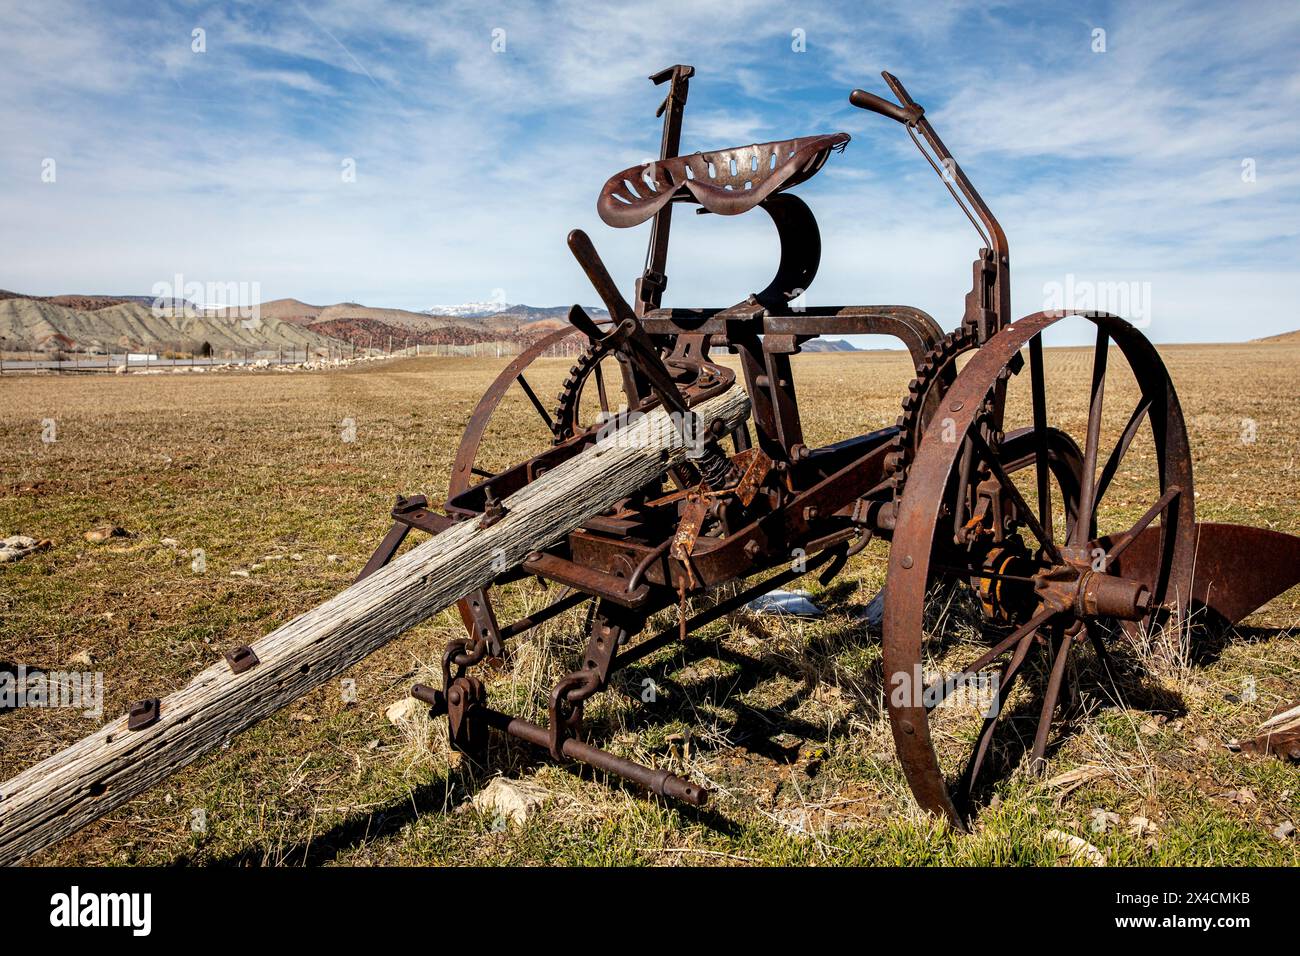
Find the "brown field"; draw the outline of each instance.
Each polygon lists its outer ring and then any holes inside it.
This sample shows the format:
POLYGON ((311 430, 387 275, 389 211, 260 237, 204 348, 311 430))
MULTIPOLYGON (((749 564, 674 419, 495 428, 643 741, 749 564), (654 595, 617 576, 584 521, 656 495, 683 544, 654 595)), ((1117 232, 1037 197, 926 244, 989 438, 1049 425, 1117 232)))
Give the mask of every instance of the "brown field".
MULTIPOLYGON (((594 737, 617 752, 711 782, 717 796, 701 811, 660 803, 619 784, 550 764, 522 744, 498 743, 489 771, 468 767, 448 754, 441 720, 394 727, 383 714, 417 679, 432 683, 443 643, 463 631, 454 609, 440 614, 352 670, 356 701, 327 685, 183 771, 161 788, 36 857, 42 864, 797 863, 1055 863, 1062 853, 1047 831, 1077 832, 1117 864, 1300 864, 1300 840, 1271 834, 1286 819, 1300 824, 1300 771, 1273 759, 1249 759, 1222 746, 1250 731, 1280 703, 1300 699, 1300 589, 1273 600, 1220 652, 1181 656, 1130 648, 1140 685, 1124 707, 1093 691, 1051 757, 1049 777, 1083 765, 1102 768, 1095 779, 1066 793, 1022 772, 1006 771, 972 836, 952 834, 913 810, 882 709, 878 639, 853 618, 883 582, 886 546, 875 543, 827 588, 804 581, 828 616, 808 622, 737 617, 711 626, 697 641, 644 661, 588 711, 594 737), (496 771, 537 780, 552 794, 543 812, 521 828, 504 827, 468 808, 467 800, 496 771), (649 675, 667 692, 646 706, 630 689, 649 675), (1098 809, 1120 820, 1095 833, 1089 826, 1098 809), (190 825, 201 808, 207 831, 190 825)), ((504 360, 434 358, 328 372, 5 378, 0 381, 0 533, 54 539, 51 549, 0 568, 0 662, 60 670, 84 652, 105 675, 107 715, 119 715, 135 698, 164 695, 213 662, 224 647, 254 639, 349 584, 384 531, 394 495, 419 492, 441 501, 454 449, 475 402, 504 360), (134 533, 119 543, 88 545, 82 532, 107 522, 134 533), (42 442, 43 421, 54 420, 56 441, 42 442), (202 550, 207 570, 192 570, 194 551, 202 550), (355 422, 355 441, 344 441, 345 420, 355 422)), ((1295 420, 1300 344, 1173 346, 1162 350, 1182 397, 1195 456, 1198 518, 1262 525, 1300 535, 1300 430, 1295 420)), ((799 355, 795 361, 808 443, 817 445, 892 424, 910 371, 904 353, 799 355)), ((523 642, 489 691, 496 705, 530 715, 579 651, 580 611, 523 642)), ((6 779, 99 726, 75 711, 20 709, 0 713, 0 779, 6 779)), ((1054 419, 1078 435, 1084 419, 1091 349, 1048 350, 1054 419)), ((540 423, 518 389, 496 427, 488 467, 540 449, 540 423)), ((1138 442, 1103 516, 1118 529, 1146 510, 1151 454, 1138 442)), ((1113 356, 1103 447, 1109 448, 1131 409, 1133 390, 1113 356)), ((543 395, 554 395, 568 362, 545 359, 530 377, 543 395)), ((513 610, 536 605, 541 598, 522 587, 504 597, 513 610)))

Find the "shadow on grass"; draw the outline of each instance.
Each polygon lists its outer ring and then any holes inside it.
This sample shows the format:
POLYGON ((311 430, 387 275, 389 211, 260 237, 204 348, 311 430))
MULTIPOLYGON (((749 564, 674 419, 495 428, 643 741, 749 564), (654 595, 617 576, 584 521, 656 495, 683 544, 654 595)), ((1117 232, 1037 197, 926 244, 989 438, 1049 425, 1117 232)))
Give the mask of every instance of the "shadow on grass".
MULTIPOLYGON (((341 821, 329 830, 285 848, 272 849, 265 845, 256 845, 226 856, 203 861, 205 865, 218 867, 319 866, 333 861, 341 852, 400 832, 403 827, 424 815, 442 812, 446 806, 455 778, 448 776, 424 784, 385 807, 341 821)), ((177 865, 187 865, 198 861, 184 855, 176 861, 177 865)))
MULTIPOLYGON (((268 866, 299 867, 320 866, 334 861, 344 852, 394 835, 423 816, 448 812, 450 794, 473 792, 485 780, 509 764, 514 769, 529 769, 545 762, 539 751, 525 743, 494 734, 493 750, 502 749, 509 751, 499 765, 489 758, 487 766, 468 766, 449 775, 423 784, 384 807, 346 819, 309 840, 273 849, 265 844, 259 844, 215 859, 199 861, 186 854, 178 858, 173 865, 182 866, 198 863, 215 867, 257 867, 268 866)), ((731 838, 738 837, 743 828, 706 806, 696 807, 673 803, 674 808, 685 818, 731 838)), ((636 786, 600 772, 584 764, 566 764, 563 768, 580 778, 627 790, 653 800, 636 786)))
MULTIPOLYGON (((825 678, 809 661, 828 659, 853 645, 874 642, 860 622, 823 633, 809 640, 797 657, 769 651, 753 656, 735 651, 715 639, 697 638, 677 646, 668 657, 637 662, 619 673, 609 690, 639 699, 638 690, 648 678, 678 705, 700 697, 725 702, 737 715, 726 729, 725 743, 712 738, 694 742, 699 749, 715 750, 730 744, 783 765, 797 761, 800 747, 779 742, 778 737, 793 736, 802 741, 827 739, 827 727, 798 718, 793 713, 825 678), (763 707, 739 699, 777 675, 800 685, 781 700, 763 707), (707 658, 735 666, 733 673, 707 676, 686 686, 670 675, 707 658)), ((522 774, 551 762, 544 752, 525 742, 494 734, 486 767, 468 764, 449 776, 422 785, 384 807, 343 821, 322 834, 284 849, 258 845, 209 862, 215 866, 311 866, 329 863, 347 850, 396 834, 423 815, 445 812, 452 792, 471 792, 495 772, 522 774)), ((1121 641, 1111 642, 1110 672, 1089 649, 1072 666, 1071 689, 1046 752, 1049 758, 1071 737, 1081 717, 1077 687, 1097 690, 1107 706, 1121 706, 1174 716, 1187 712, 1182 695, 1145 672, 1139 658, 1121 641)), ((985 806, 999 784, 1022 762, 1032 741, 1047 670, 1039 665, 1028 670, 1023 680, 1034 692, 1003 714, 987 760, 972 794, 971 811, 985 806)), ((595 717, 587 722, 589 738, 598 743, 621 728, 638 733, 674 720, 687 708, 649 705, 623 715, 621 727, 612 719, 595 717)), ((1216 659, 1233 640, 1263 641, 1287 633, 1280 629, 1227 629, 1203 634, 1195 645, 1197 664, 1216 659)), ((674 809, 688 820, 728 837, 737 837, 744 828, 715 809, 673 803, 674 809)), ((634 785, 584 764, 568 763, 563 768, 579 778, 624 790, 654 800, 634 785)), ((884 696, 851 693, 859 711, 879 717, 884 696)), ((856 686, 884 687, 883 662, 877 659, 856 686)), ((857 588, 851 584, 821 597, 837 613, 846 613, 840 603, 857 588)), ((759 636, 767 636, 762 617, 748 616, 740 621, 759 636)), ((830 739, 844 735, 833 729, 830 739)))

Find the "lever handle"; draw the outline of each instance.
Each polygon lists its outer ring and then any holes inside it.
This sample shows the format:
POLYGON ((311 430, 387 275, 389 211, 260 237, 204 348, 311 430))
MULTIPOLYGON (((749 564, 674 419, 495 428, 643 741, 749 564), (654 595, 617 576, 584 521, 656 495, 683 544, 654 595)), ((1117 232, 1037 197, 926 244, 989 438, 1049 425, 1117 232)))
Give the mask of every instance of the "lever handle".
POLYGON ((860 108, 874 112, 913 127, 924 116, 924 108, 913 100, 898 79, 886 71, 881 74, 900 101, 899 105, 872 93, 859 89, 853 89, 849 98, 851 104, 860 108))
POLYGON ((642 373, 666 407, 672 411, 685 412, 686 406, 681 394, 661 358, 658 350, 644 329, 632 308, 621 295, 586 233, 578 228, 568 234, 568 245, 610 313, 615 327, 602 337, 595 324, 580 307, 574 306, 569 313, 569 321, 592 340, 607 339, 642 373))
POLYGON ((622 296, 586 233, 580 229, 574 229, 568 235, 567 242, 570 249, 605 305, 613 320, 617 323, 628 317, 634 317, 633 309, 622 296))
POLYGON ((854 89, 851 93, 849 99, 851 104, 859 108, 871 111, 906 124, 908 120, 908 114, 904 108, 877 95, 860 89, 854 89))

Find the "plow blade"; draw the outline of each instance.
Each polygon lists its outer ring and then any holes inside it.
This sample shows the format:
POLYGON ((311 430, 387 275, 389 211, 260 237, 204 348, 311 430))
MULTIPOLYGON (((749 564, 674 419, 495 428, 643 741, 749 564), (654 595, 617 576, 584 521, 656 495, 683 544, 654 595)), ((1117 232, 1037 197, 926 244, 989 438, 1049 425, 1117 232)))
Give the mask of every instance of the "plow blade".
MULTIPOLYGON (((1191 597, 1194 622, 1212 627, 1226 627, 1235 624, 1272 599, 1300 583, 1300 537, 1265 529, 1225 523, 1198 523, 1194 577, 1191 597)), ((1148 526, 1115 562, 1113 570, 1119 575, 1153 585, 1160 544, 1159 526, 1148 526)))

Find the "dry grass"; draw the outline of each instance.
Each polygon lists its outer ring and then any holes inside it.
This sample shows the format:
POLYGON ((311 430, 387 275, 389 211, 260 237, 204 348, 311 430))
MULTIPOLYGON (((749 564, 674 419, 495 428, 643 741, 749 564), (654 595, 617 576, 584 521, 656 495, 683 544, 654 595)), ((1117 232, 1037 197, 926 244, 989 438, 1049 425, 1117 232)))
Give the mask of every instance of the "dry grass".
MULTIPOLYGON (((393 727, 383 713, 415 681, 433 678, 443 642, 462 631, 454 610, 437 616, 354 669, 355 703, 335 685, 320 689, 137 801, 40 856, 41 863, 795 863, 1056 862, 1061 852, 1044 834, 1051 829, 1081 834, 1117 863, 1300 863, 1296 844, 1269 835, 1277 821, 1296 818, 1300 777, 1294 767, 1230 754, 1222 746, 1297 694, 1300 653, 1289 632, 1300 618, 1300 596, 1292 591, 1252 618, 1239 640, 1205 655, 1148 642, 1125 654, 1132 668, 1122 707, 1100 688, 1084 696, 1080 715, 1051 757, 1049 776, 1092 765, 1099 775, 1065 793, 1015 772, 1001 779, 973 837, 957 838, 915 812, 898 766, 883 708, 878 640, 854 617, 884 580, 884 546, 873 546, 825 590, 805 581, 829 615, 809 622, 736 617, 715 623, 686 648, 669 649, 620 673, 614 689, 588 708, 593 735, 617 752, 709 782, 717 797, 701 812, 662 804, 595 776, 551 766, 533 749, 509 741, 493 745, 493 770, 536 778, 554 794, 544 813, 521 829, 501 829, 464 806, 486 777, 447 752, 442 720, 393 727), (1126 822, 1099 834, 1088 830, 1089 813, 1100 807, 1126 822), (1126 821, 1141 816, 1158 828, 1131 835, 1126 821), (195 808, 206 810, 207 833, 189 828, 195 808), (640 701, 646 678, 660 691, 653 705, 640 701)), ((386 528, 385 512, 397 492, 442 498, 455 445, 476 400, 502 363, 476 359, 420 359, 329 373, 0 379, 0 533, 54 538, 54 548, 0 569, 0 659, 53 668, 86 651, 106 674, 107 713, 181 685, 229 644, 250 640, 347 585, 386 528), (106 522, 134 532, 121 544, 87 545, 81 533, 106 522), (41 442, 43 419, 56 422, 57 442, 41 442), (206 573, 191 570, 194 549, 204 552, 206 573), (344 419, 355 421, 355 441, 343 442, 344 419)), ((1193 433, 1199 516, 1300 532, 1293 402, 1300 347, 1274 344, 1165 349, 1193 433), (1255 442, 1242 443, 1242 419, 1255 421, 1255 442)), ((796 371, 809 443, 816 445, 892 424, 909 370, 901 354, 798 356, 796 371)), ((581 612, 572 612, 518 645, 509 668, 492 679, 493 703, 521 714, 541 714, 547 690, 579 653, 581 612)), ((0 778, 9 776, 86 733, 95 723, 66 710, 0 712, 0 778)), ((1049 350, 1054 417, 1079 434, 1091 350, 1049 350)), ((528 401, 516 390, 494 428, 489 468, 538 451, 546 439, 528 401)), ((1118 479, 1105 517, 1120 527, 1149 504, 1151 452, 1137 443, 1133 470, 1118 479)), ((1103 437, 1113 442, 1130 410, 1134 390, 1115 372, 1103 437)), ((554 394, 568 363, 550 359, 529 376, 542 395, 554 394)), ((507 614, 538 606, 542 596, 521 586, 505 596, 507 614)), ((957 638, 935 654, 937 668, 970 652, 957 638)), ((953 746, 972 733, 970 716, 953 711, 953 746)))

